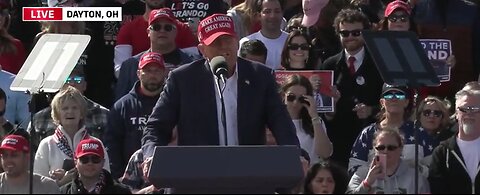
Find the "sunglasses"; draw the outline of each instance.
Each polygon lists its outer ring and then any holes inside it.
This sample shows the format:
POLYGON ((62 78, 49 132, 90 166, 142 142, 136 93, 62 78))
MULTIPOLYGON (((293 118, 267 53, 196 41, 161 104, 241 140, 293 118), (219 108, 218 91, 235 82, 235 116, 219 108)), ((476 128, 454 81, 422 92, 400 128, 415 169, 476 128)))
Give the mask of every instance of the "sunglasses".
POLYGON ((399 146, 391 145, 379 145, 374 148, 378 151, 384 151, 386 149, 389 151, 393 151, 397 149, 398 147, 399 149, 399 146))
POLYGON ((95 163, 93 164, 97 164, 100 163, 102 159, 98 156, 94 155, 85 155, 87 156, 83 156, 79 158, 79 159, 82 164, 86 164, 90 162, 95 163))
POLYGON ((409 18, 407 17, 409 16, 401 15, 399 16, 390 16, 389 15, 388 20, 393 23, 398 22, 407 22, 409 18))
POLYGON ((170 32, 177 27, 173 26, 175 25, 169 24, 163 24, 165 25, 159 24, 154 24, 149 26, 149 29, 157 32, 163 29, 164 29, 165 32, 170 32))
POLYGON ((401 100, 402 100, 406 99, 406 95, 403 93, 386 93, 383 95, 383 99, 390 100, 394 98, 401 100))
POLYGON ((362 35, 361 30, 351 30, 353 31, 345 30, 341 30, 343 31, 339 31, 340 36, 343 37, 349 37, 350 35, 350 34, 354 36, 355 37, 357 37, 361 35, 361 33, 362 35))
POLYGON ((440 110, 433 110, 427 109, 422 111, 423 116, 427 117, 432 116, 438 118, 444 117, 443 116, 443 112, 440 110))
POLYGON ((461 107, 458 107, 457 109, 462 112, 465 113, 476 113, 480 112, 480 106, 465 106, 461 107))
POLYGON ((288 49, 293 50, 299 50, 297 49, 305 50, 309 50, 311 46, 309 44, 305 43, 303 44, 290 44, 288 45, 288 49))
POLYGON ((306 97, 302 96, 298 96, 298 98, 296 95, 292 94, 288 94, 287 97, 287 101, 292 102, 296 100, 301 103, 305 103, 305 104, 309 105, 308 100, 307 102, 306 97))
POLYGON ((80 84, 83 82, 84 78, 85 77, 78 76, 74 76, 76 77, 69 77, 66 79, 66 83, 71 84, 75 84, 73 83, 80 84))

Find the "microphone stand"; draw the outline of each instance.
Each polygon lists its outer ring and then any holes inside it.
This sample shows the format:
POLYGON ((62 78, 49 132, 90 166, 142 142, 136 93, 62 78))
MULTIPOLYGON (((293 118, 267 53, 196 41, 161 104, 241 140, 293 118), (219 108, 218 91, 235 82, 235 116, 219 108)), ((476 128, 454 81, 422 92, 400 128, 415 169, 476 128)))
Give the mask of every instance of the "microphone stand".
POLYGON ((223 93, 225 89, 226 86, 226 79, 224 79, 223 75, 219 75, 221 76, 215 76, 216 78, 216 82, 217 90, 218 90, 221 103, 221 118, 223 127, 224 135, 224 142, 225 146, 228 146, 227 128, 226 113, 225 108, 224 97, 223 93), (223 83, 223 87, 220 87, 220 84, 223 83), (224 80, 225 82, 223 82, 224 80))
POLYGON ((34 166, 35 156, 34 148, 35 148, 34 140, 36 140, 37 133, 35 127, 34 116, 36 112, 36 95, 38 95, 42 92, 41 89, 35 90, 28 90, 27 92, 30 96, 29 106, 30 116, 30 123, 31 129, 29 133, 30 133, 30 138, 29 142, 30 150, 30 158, 29 171, 30 169, 29 178, 29 194, 34 194, 33 189, 34 166))

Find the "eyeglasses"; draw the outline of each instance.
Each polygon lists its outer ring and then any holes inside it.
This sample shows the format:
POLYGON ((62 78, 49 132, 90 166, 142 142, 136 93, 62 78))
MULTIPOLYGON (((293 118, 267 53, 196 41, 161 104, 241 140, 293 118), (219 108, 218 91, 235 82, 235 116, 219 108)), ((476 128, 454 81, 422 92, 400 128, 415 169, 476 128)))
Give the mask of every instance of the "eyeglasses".
POLYGON ((422 111, 423 116, 427 117, 432 116, 437 117, 435 118, 439 118, 443 117, 443 112, 440 110, 433 110, 427 109, 422 111))
POLYGON ((384 151, 386 149, 389 151, 393 151, 397 149, 398 147, 399 149, 399 146, 391 145, 379 145, 374 148, 378 151, 384 151))
POLYGON ((343 37, 349 37, 350 35, 350 34, 354 36, 355 37, 357 37, 361 35, 361 33, 362 35, 361 30, 351 30, 353 31, 345 30, 341 30, 343 31, 339 31, 340 36, 343 37))
POLYGON ((305 50, 309 50, 311 46, 310 45, 306 43, 302 44, 295 44, 293 43, 288 45, 288 49, 293 50, 299 50, 297 49, 305 50))
POLYGON ((408 20, 408 16, 402 15, 398 16, 389 16, 388 19, 389 21, 394 23, 397 22, 407 22, 408 20))
POLYGON ((102 159, 101 158, 101 157, 94 155, 85 155, 87 156, 83 156, 79 158, 79 159, 82 164, 86 164, 90 162, 95 163, 93 164, 97 164, 100 163, 102 159))
POLYGON ((480 106, 465 106, 461 107, 458 107, 457 109, 462 112, 465 113, 479 113, 480 111, 480 106))
POLYGON ((68 77, 66 81, 66 83, 71 84, 75 84, 73 83, 80 84, 83 82, 84 78, 84 77, 79 76, 75 76, 73 77, 68 77))
POLYGON ((173 26, 175 25, 169 24, 163 24, 165 25, 159 24, 152 24, 154 25, 150 25, 149 28, 150 30, 157 31, 157 32, 163 29, 166 31, 164 32, 170 32, 177 27, 173 26))
POLYGON ((406 95, 403 93, 387 93, 383 95, 383 99, 390 100, 394 98, 401 100, 402 100, 406 99, 406 95))

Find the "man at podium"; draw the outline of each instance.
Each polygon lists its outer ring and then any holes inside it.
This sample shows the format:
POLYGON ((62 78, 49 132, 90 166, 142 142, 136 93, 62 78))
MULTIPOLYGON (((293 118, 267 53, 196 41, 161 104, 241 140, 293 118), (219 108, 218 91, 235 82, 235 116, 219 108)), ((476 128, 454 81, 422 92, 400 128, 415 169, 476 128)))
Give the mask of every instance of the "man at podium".
POLYGON ((266 140, 266 127, 270 129, 279 145, 299 145, 294 126, 285 106, 281 100, 272 74, 272 70, 260 64, 237 57, 237 53, 239 45, 232 20, 229 16, 222 14, 215 14, 200 21, 198 29, 199 49, 205 58, 180 67, 171 72, 161 95, 148 120, 146 129, 143 134, 142 143, 142 148, 145 158, 152 156, 155 146, 168 144, 172 136, 172 129, 177 125, 178 135, 178 145, 264 145, 266 140), (214 81, 217 79, 212 70, 212 58, 223 55, 228 71, 225 84, 214 81), (226 88, 223 91, 225 110, 225 116, 226 126, 222 121, 222 105, 216 85, 226 88))

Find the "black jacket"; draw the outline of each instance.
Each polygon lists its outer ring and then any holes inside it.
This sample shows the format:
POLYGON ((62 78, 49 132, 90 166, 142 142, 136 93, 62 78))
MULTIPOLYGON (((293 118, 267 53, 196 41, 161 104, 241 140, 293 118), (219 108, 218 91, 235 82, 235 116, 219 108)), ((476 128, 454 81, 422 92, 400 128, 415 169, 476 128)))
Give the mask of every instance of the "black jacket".
MULTIPOLYGON (((100 193, 101 194, 132 194, 129 188, 126 186, 117 182, 114 180, 109 172, 105 170, 103 170, 105 177, 105 185, 100 193)), ((84 188, 79 179, 78 173, 72 182, 66 184, 61 187, 60 190, 62 194, 89 194, 89 192, 85 189, 84 188)))
POLYGON ((476 194, 480 193, 480 178, 477 173, 475 181, 472 181, 465 167, 466 167, 463 156, 459 148, 456 140, 457 136, 453 136, 440 144, 434 151, 432 155, 432 161, 429 170, 429 176, 428 178, 432 194, 476 194))

